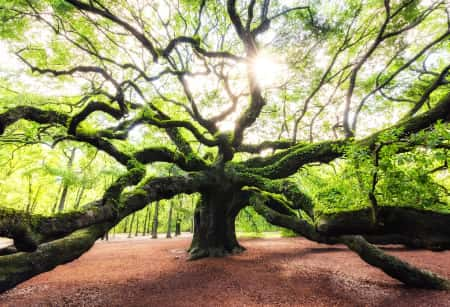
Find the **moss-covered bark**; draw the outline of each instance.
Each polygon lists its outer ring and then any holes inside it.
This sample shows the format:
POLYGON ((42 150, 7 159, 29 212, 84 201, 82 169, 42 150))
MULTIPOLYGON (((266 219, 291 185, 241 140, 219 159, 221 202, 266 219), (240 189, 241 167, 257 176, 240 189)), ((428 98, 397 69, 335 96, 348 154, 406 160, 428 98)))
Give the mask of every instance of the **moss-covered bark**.
MULTIPOLYGON (((81 212, 60 214, 54 217, 31 216, 15 211, 0 210, 0 234, 14 239, 15 247, 22 252, 0 257, 0 292, 32 276, 74 259, 90 248, 95 240, 111 226, 130 214, 145 207, 148 203, 162 199, 167 199, 181 193, 202 193, 202 199, 195 212, 195 232, 190 251, 193 258, 209 256, 219 256, 244 250, 236 240, 234 221, 240 209, 247 204, 249 193, 241 190, 245 186, 258 187, 256 203, 264 203, 256 209, 271 223, 292 229, 311 240, 328 244, 345 243, 366 261, 405 283, 417 286, 442 289, 448 287, 448 282, 434 275, 414 268, 380 251, 359 237, 342 235, 350 233, 364 234, 370 241, 401 242, 408 245, 437 249, 448 248, 449 231, 436 230, 438 226, 447 230, 448 219, 441 223, 431 214, 429 220, 414 212, 403 216, 398 209, 380 209, 377 218, 378 224, 373 224, 372 220, 352 220, 353 224, 344 219, 337 223, 319 221, 318 228, 292 214, 292 208, 301 209, 314 219, 311 200, 294 185, 285 180, 274 180, 292 175, 303 165, 313 162, 328 162, 342 155, 348 145, 358 145, 372 148, 378 141, 380 134, 390 129, 400 131, 399 138, 429 127, 438 120, 449 121, 450 95, 446 95, 432 110, 361 140, 332 141, 314 144, 297 144, 266 158, 253 159, 239 163, 228 161, 239 147, 241 136, 222 135, 224 142, 219 142, 219 156, 213 164, 208 164, 196 155, 187 141, 176 127, 167 128, 168 133, 180 153, 160 148, 152 148, 133 154, 121 152, 106 138, 95 135, 84 135, 75 129, 69 129, 69 139, 87 143, 105 152, 127 167, 128 172, 117 180, 105 193, 102 199, 87 206, 81 212), (140 162, 150 163, 155 161, 165 161, 174 163, 188 170, 200 170, 185 175, 150 179, 140 184, 145 174, 145 168, 140 162), (125 187, 138 185, 132 192, 123 193, 125 187), (348 229, 338 229, 343 222, 348 229)), ((17 107, 0 114, 0 135, 10 125, 21 119, 67 127, 71 121, 69 116, 53 111, 45 111, 30 107, 17 107)), ((86 113, 80 113, 80 119, 85 118, 86 113)), ((160 114, 162 120, 169 119, 160 114)), ((246 127, 243 121, 240 126, 246 127)))
POLYGON ((380 269, 388 275, 400 281, 409 286, 441 290, 450 290, 450 281, 435 274, 429 271, 419 269, 393 256, 386 254, 380 249, 366 241, 362 236, 344 236, 339 238, 339 240, 356 253, 367 263, 380 269))
POLYGON ((112 224, 104 223, 75 231, 67 237, 46 243, 40 245, 35 251, 30 253, 22 252, 0 257, 0 292, 7 290, 37 274, 48 271, 61 264, 69 262, 77 258, 90 249, 94 242, 108 230, 112 224))
POLYGON ((237 241, 235 230, 235 220, 237 215, 244 204, 237 194, 232 191, 216 190, 211 189, 202 193, 202 196, 196 207, 194 215, 194 234, 190 249, 191 259, 196 259, 206 257, 218 257, 242 252, 244 249, 237 241))
POLYGON ((285 150, 278 152, 271 156, 260 158, 251 159, 241 163, 242 166, 249 168, 253 174, 262 176, 273 179, 284 178, 294 174, 301 166, 314 162, 319 162, 326 163, 344 155, 346 146, 362 146, 372 148, 378 142, 381 135, 395 131, 398 139, 403 138, 427 128, 439 121, 447 122, 450 121, 449 108, 450 110, 450 93, 441 99, 438 104, 430 110, 412 118, 406 119, 395 125, 380 131, 360 140, 355 140, 351 139, 309 144, 297 144, 285 150))
POLYGON ((331 244, 343 243, 360 256, 362 260, 380 269, 388 275, 410 286, 424 288, 443 290, 450 290, 450 281, 431 272, 419 269, 393 256, 386 254, 380 249, 366 241, 362 236, 353 235, 341 236, 330 236, 316 231, 314 226, 298 218, 280 213, 266 206, 267 197, 258 193, 254 193, 251 197, 251 202, 254 206, 255 210, 269 222, 276 225, 290 229, 305 237, 310 240, 322 243, 331 244))
POLYGON ((316 227, 318 231, 326 235, 334 236, 354 234, 358 234, 362 235, 370 242, 380 244, 400 244, 415 248, 421 248, 433 250, 443 250, 450 249, 450 214, 446 214, 409 208, 383 206, 379 208, 376 224, 373 220, 369 209, 354 211, 340 212, 320 215, 316 221, 316 227))

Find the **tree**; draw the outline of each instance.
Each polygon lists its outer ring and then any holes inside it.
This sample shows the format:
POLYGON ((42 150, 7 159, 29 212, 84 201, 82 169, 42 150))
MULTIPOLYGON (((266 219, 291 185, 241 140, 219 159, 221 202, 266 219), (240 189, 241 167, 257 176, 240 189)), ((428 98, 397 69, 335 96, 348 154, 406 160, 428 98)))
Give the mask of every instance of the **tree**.
MULTIPOLYGON (((107 1, 59 0, 45 1, 1 1, 1 34, 36 80, 49 86, 57 84, 74 88, 78 94, 71 96, 31 93, 31 103, 24 103, 19 91, 7 91, 0 115, 0 136, 21 143, 51 143, 71 142, 88 145, 110 156, 127 169, 106 190, 102 198, 83 206, 78 212, 61 213, 54 217, 33 215, 14 209, 0 209, 0 235, 13 238, 18 253, 0 257, 0 289, 5 290, 26 279, 76 258, 89 249, 98 238, 123 219, 153 202, 183 194, 200 193, 194 216, 194 235, 189 251, 193 259, 243 252, 235 233, 235 218, 249 204, 271 223, 291 229, 311 240, 329 244, 344 243, 364 260, 409 285, 441 289, 450 288, 447 280, 387 255, 370 243, 399 243, 409 246, 434 249, 448 249, 450 236, 442 228, 424 227, 416 233, 407 232, 392 221, 407 219, 409 225, 420 225, 420 218, 448 220, 448 215, 379 204, 379 189, 388 178, 398 182, 388 171, 395 168, 392 158, 409 152, 418 157, 423 149, 447 158, 450 99, 448 74, 450 66, 443 60, 449 56, 450 14, 446 1, 315 1, 305 5, 293 0, 289 7, 277 0, 219 1, 107 1), (364 195, 371 205, 370 218, 366 218, 365 211, 339 215, 332 223, 317 219, 315 202, 295 180, 301 170, 319 164, 332 164, 335 160, 355 167, 364 195), (176 171, 146 177, 146 165, 167 163, 176 171), (345 225, 354 220, 365 222, 343 230, 332 224, 345 225), (32 122, 31 126, 17 127, 22 120, 32 122), (39 40, 33 39, 32 29, 40 31, 39 40), (44 77, 53 77, 50 84, 44 77)), ((6 87, 13 88, 18 80, 3 80, 6 87)), ((443 190, 430 199, 445 201, 443 190)), ((435 181, 426 179, 427 184, 436 186, 435 181)), ((386 197, 389 202, 399 199, 386 197)))
POLYGON ((158 228, 159 208, 159 204, 158 200, 155 204, 154 214, 153 219, 151 231, 151 235, 153 239, 156 239, 158 235, 158 228))
POLYGON ((168 218, 167 227, 166 238, 171 238, 172 219, 173 211, 173 201, 170 201, 169 206, 168 218))
MULTIPOLYGON (((69 188, 69 187, 67 183, 64 183, 62 188, 62 192, 60 200, 58 206, 58 212, 64 211, 66 198, 69 188)), ((68 170, 70 170, 72 166, 74 158, 75 158, 76 148, 73 148, 70 155, 67 166, 68 170)))

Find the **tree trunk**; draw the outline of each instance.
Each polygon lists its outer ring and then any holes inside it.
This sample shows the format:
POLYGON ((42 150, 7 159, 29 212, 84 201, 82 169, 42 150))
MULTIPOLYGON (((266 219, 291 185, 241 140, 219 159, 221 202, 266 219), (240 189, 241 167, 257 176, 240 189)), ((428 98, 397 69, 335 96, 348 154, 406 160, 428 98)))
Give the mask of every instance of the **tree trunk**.
POLYGON ((152 216, 151 205, 149 205, 148 210, 148 219, 146 228, 146 232, 147 234, 151 234, 152 220, 152 216))
POLYGON ((128 227, 129 216, 127 216, 125 220, 124 225, 123 233, 127 233, 128 227))
POLYGON ((85 190, 85 186, 83 184, 79 189, 77 193, 76 200, 74 205, 74 209, 78 209, 80 204, 85 190))
POLYGON ((175 232, 175 236, 177 236, 181 235, 181 220, 179 216, 177 216, 176 219, 175 232))
POLYGON ((155 211, 152 226, 152 238, 155 239, 156 239, 158 234, 157 235, 158 225, 159 202, 156 202, 155 205, 155 211))
MULTIPOLYGON (((60 200, 58 207, 58 212, 60 212, 64 210, 68 191, 69 187, 69 185, 66 181, 64 184, 60 200)), ((74 159, 75 158, 76 148, 72 148, 70 157, 68 161, 67 168, 69 170, 71 170, 74 159)))
POLYGON ((171 238, 171 230, 172 218, 173 208, 173 204, 174 200, 171 200, 170 203, 168 218, 168 222, 167 229, 166 238, 171 238))
POLYGON ((140 218, 139 215, 137 215, 135 232, 135 237, 139 236, 138 235, 140 223, 138 222, 140 222, 140 218))
POLYGON ((131 238, 132 231, 133 225, 134 219, 135 221, 135 213, 133 213, 132 216, 129 228, 128 238, 131 238))
POLYGON ((231 254, 239 253, 245 250, 238 242, 235 233, 235 219, 242 206, 235 202, 235 198, 233 192, 227 191, 208 191, 202 195, 196 207, 194 215, 194 236, 189 251, 192 259, 196 259, 206 257, 219 257, 231 254))
POLYGON ((150 213, 150 205, 148 205, 146 210, 145 217, 144 221, 143 226, 142 236, 145 236, 147 231, 147 226, 149 221, 150 213))

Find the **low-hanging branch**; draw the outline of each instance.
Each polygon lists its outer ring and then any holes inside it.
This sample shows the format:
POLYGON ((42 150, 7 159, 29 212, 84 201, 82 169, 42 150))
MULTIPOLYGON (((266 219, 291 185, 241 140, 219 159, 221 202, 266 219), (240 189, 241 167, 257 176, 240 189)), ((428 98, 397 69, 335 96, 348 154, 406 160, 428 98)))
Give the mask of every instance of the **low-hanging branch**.
POLYGON ((272 209, 267 205, 269 198, 262 194, 253 192, 253 195, 250 200, 256 211, 270 223, 290 229, 310 240, 327 244, 336 244, 340 243, 344 244, 359 255, 361 259, 373 266, 377 267, 383 271, 388 275, 410 286, 442 290, 450 290, 450 281, 431 272, 417 268, 393 256, 385 254, 381 249, 369 243, 361 236, 348 235, 344 236, 332 237, 321 234, 316 231, 312 225, 305 221, 293 216, 283 214, 272 209))
POLYGON ((10 237, 26 246, 19 244, 15 247, 25 251, 34 251, 28 254, 20 252, 15 254, 0 257, 1 264, 9 264, 7 271, 3 265, 0 266, 0 292, 10 288, 20 282, 60 264, 73 260, 90 248, 95 240, 128 215, 143 208, 151 202, 172 197, 181 193, 190 194, 218 183, 211 182, 210 178, 200 173, 192 173, 187 176, 150 178, 132 191, 122 195, 121 193, 126 186, 137 184, 143 176, 143 172, 132 169, 122 176, 106 191, 103 199, 92 203, 84 207, 81 212, 63 213, 53 217, 31 215, 12 209, 0 210, 0 235, 10 237), (32 263, 38 263, 50 258, 40 259, 44 254, 52 259, 51 264, 47 263, 44 267, 33 265, 23 265, 20 259, 26 259, 32 263), (65 244, 76 244, 75 238, 80 241, 78 248, 68 248, 63 251, 58 248, 58 253, 46 254, 54 247, 61 247, 65 244), (32 237, 33 242, 26 241, 23 233, 14 229, 27 229, 27 235, 32 237), (89 244, 83 244, 85 234, 89 244), (83 233, 83 238, 78 236, 83 233))

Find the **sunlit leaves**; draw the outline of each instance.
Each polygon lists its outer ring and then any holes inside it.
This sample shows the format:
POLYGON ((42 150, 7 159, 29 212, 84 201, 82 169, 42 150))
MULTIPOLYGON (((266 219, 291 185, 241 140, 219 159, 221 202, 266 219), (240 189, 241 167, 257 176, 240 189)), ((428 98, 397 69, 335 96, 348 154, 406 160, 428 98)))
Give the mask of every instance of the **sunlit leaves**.
POLYGON ((70 4, 66 1, 62 0, 50 0, 50 4, 54 11, 58 14, 66 14, 72 12, 75 8, 70 4))

